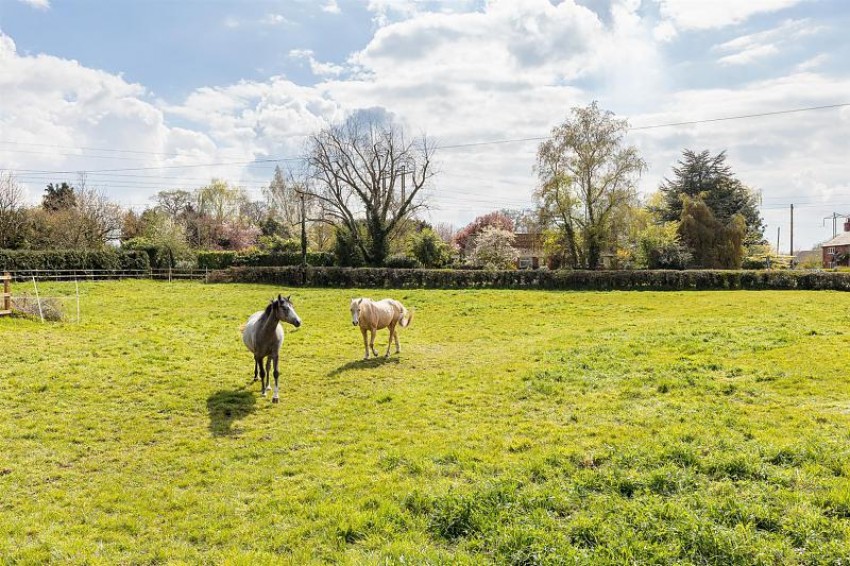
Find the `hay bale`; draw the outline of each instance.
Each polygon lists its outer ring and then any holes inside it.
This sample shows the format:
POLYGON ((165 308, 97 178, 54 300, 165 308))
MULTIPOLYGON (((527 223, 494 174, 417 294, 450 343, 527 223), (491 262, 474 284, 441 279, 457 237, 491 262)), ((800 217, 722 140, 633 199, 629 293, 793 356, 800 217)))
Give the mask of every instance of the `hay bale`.
MULTIPOLYGON (((38 302, 34 296, 24 295, 12 297, 12 310, 14 315, 24 316, 31 318, 40 319, 38 302)), ((41 299, 41 310, 45 321, 61 321, 64 317, 64 311, 62 303, 58 298, 52 297, 46 297, 41 299)))

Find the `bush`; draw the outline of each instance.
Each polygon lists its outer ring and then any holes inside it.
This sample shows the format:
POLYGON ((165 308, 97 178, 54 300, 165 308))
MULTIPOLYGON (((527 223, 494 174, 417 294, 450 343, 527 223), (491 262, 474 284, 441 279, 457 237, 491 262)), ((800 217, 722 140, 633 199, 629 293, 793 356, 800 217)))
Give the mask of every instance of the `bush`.
POLYGON ((293 238, 286 239, 276 234, 271 235, 260 236, 258 240, 258 245, 261 250, 272 253, 293 253, 300 252, 301 248, 301 244, 300 240, 293 238))
POLYGON ((336 261, 336 265, 347 267, 360 267, 365 265, 365 259, 361 249, 357 246, 351 233, 347 230, 343 228, 335 228, 334 254, 336 261))
POLYGON ((232 251, 200 251, 197 256, 198 269, 223 269, 229 267, 234 264, 234 260, 236 256, 236 252, 232 251))
POLYGON ((665 270, 651 271, 586 271, 582 270, 532 271, 435 270, 419 269, 360 268, 356 269, 335 267, 319 268, 282 267, 278 268, 246 267, 236 267, 211 274, 210 281, 264 283, 293 286, 381 288, 425 288, 448 289, 483 288, 569 290, 667 290, 762 289, 833 290, 850 291, 850 273, 786 271, 704 270, 684 271, 665 270))
MULTIPOLYGON (((290 266, 300 266, 302 259, 301 253, 288 252, 284 253, 268 253, 253 251, 241 253, 230 251, 207 251, 198 253, 198 269, 222 269, 233 266, 277 267, 290 266)), ((325 252, 307 252, 307 264, 313 266, 333 266, 334 258, 332 254, 325 252)))
POLYGON ((180 264, 190 263, 192 268, 194 268, 194 258, 192 253, 187 246, 177 251, 177 255, 175 257, 175 250, 171 249, 166 245, 155 243, 147 238, 140 237, 127 240, 122 243, 122 251, 132 251, 143 252, 147 254, 150 266, 157 269, 166 269, 170 267, 176 267, 180 264))
POLYGON ((439 268, 444 266, 450 262, 453 254, 450 246, 442 240, 443 239, 431 229, 426 228, 412 235, 409 241, 409 250, 411 255, 419 261, 421 265, 427 268, 439 268))
POLYGON ((66 250, 37 251, 21 250, 0 250, 0 270, 11 271, 46 270, 150 270, 150 262, 148 254, 143 251, 126 251, 110 249, 94 251, 66 250))
POLYGON ((407 269, 420 268, 421 266, 420 262, 415 258, 409 257, 404 254, 397 254, 390 256, 385 260, 384 265, 386 268, 407 269))

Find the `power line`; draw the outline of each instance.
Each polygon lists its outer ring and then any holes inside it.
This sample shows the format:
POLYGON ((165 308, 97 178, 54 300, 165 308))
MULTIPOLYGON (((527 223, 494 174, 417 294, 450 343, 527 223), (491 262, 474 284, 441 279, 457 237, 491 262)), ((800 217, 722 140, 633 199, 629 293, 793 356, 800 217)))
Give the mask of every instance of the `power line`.
MULTIPOLYGON (((827 105, 815 106, 767 112, 694 120, 629 127, 630 131, 682 126, 745 119, 783 115, 805 112, 850 107, 850 102, 827 105)), ((536 136, 532 137, 462 143, 439 147, 439 149, 454 149, 490 145, 542 141, 550 138, 552 136, 536 136)))
MULTIPOLYGON (((31 142, 26 142, 14 140, 0 140, 0 144, 9 145, 21 145, 39 147, 51 147, 63 149, 73 149, 77 150, 136 154, 169 157, 185 157, 190 155, 184 153, 171 153, 124 149, 110 148, 102 148, 86 146, 76 146, 31 142)), ((288 138, 307 137, 311 134, 286 134, 278 137, 281 138, 288 138)), ((4 150, 7 151, 23 151, 21 150, 4 150)))
MULTIPOLYGON (((630 130, 643 130, 690 125, 756 118, 850 107, 850 102, 825 105, 813 106, 766 112, 703 119, 638 126, 632 126, 630 130)), ((88 147, 81 147, 53 144, 44 144, 32 142, 20 142, 12 140, 0 140, 0 144, 23 145, 42 147, 52 147, 90 151, 111 152, 174 157, 189 157, 184 153, 166 153, 124 149, 88 147)), ((497 140, 487 140, 438 146, 438 150, 447 150, 490 145, 495 145, 547 140, 551 136, 533 136, 522 138, 512 138, 497 140)), ((280 157, 254 161, 200 164, 194 165, 101 170, 110 171, 154 170, 168 168, 199 167, 221 165, 232 165, 284 161, 299 161, 305 158, 285 157, 280 157)), ((7 149, 3 151, 23 153, 39 153, 25 150, 7 149)), ((78 154, 68 154, 42 153, 48 155, 65 155, 75 157, 85 157, 78 154)), ((291 134, 283 137, 306 137, 310 134, 291 134)), ((120 157, 98 156, 102 158, 123 159, 133 159, 120 157)), ((43 171, 47 173, 68 173, 64 171, 43 171)), ((97 172, 93 170, 87 172, 97 172)))
POLYGON ((68 174, 91 173, 118 172, 156 170, 165 170, 191 168, 239 165, 243 165, 250 166, 256 164, 273 163, 277 163, 281 161, 299 161, 303 158, 285 157, 279 158, 255 160, 250 161, 206 163, 199 164, 166 166, 148 167, 89 170, 82 169, 61 171, 43 170, 19 169, 15 171, 30 173, 51 174, 68 174))
POLYGON ((839 103, 837 104, 816 106, 776 111, 726 117, 714 118, 690 121, 677 122, 662 124, 632 127, 630 130, 642 130, 665 127, 669 127, 726 121, 782 115, 805 112, 840 108, 850 106, 850 103, 839 103))

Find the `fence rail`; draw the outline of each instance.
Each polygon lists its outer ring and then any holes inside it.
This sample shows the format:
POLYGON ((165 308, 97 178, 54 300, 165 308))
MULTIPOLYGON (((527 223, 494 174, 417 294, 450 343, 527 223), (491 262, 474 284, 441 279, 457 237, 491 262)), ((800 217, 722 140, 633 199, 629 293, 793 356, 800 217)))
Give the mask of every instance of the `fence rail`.
POLYGON ((129 269, 62 269, 58 270, 40 269, 32 269, 30 270, 15 270, 10 272, 10 279, 14 281, 31 281, 32 279, 54 281, 95 280, 120 279, 144 279, 167 280, 206 280, 209 270, 165 269, 135 270, 129 269))

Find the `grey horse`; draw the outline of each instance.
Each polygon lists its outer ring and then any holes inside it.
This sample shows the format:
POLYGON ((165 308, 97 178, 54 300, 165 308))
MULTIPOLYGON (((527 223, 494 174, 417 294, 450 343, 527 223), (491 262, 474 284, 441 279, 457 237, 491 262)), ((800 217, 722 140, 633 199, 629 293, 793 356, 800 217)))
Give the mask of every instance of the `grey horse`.
POLYGON ((301 320, 297 314, 290 299, 291 295, 285 298, 278 295, 278 299, 273 299, 266 308, 251 315, 243 329, 242 335, 244 344, 253 353, 255 362, 254 369, 254 382, 260 375, 263 397, 270 388, 270 367, 273 361, 274 377, 275 385, 272 400, 273 404, 279 402, 279 389, 278 385, 279 373, 279 354, 284 338, 284 332, 279 322, 283 321, 291 324, 297 328, 301 326, 301 320), (262 364, 265 358, 265 366, 262 364))

